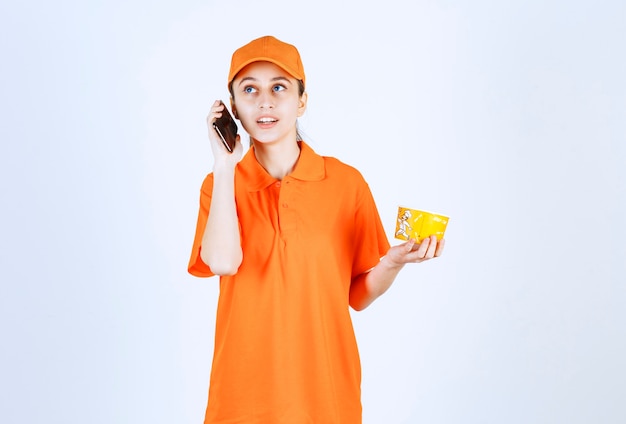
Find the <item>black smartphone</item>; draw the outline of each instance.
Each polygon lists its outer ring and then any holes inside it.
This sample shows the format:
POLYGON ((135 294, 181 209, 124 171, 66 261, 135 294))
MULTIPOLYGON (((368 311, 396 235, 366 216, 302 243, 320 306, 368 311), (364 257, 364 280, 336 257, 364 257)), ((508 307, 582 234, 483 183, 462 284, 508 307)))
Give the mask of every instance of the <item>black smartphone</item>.
POLYGON ((216 119, 213 125, 217 132, 221 138, 224 145, 229 152, 232 153, 234 149, 238 128, 232 116, 222 101, 219 102, 224 106, 222 112, 222 116, 216 119))

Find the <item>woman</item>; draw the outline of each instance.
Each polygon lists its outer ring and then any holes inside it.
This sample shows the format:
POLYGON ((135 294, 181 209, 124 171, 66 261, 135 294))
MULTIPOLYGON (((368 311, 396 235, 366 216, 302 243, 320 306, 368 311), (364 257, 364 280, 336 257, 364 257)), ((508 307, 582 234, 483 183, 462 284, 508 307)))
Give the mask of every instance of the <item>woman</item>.
POLYGON ((297 134, 297 119, 305 112, 307 100, 304 69, 297 48, 268 35, 252 41, 233 53, 228 81, 233 113, 250 137, 252 146, 241 160, 242 147, 238 137, 233 153, 227 153, 212 125, 225 111, 218 100, 214 103, 207 118, 209 137, 214 158, 213 172, 206 177, 201 189, 200 208, 189 271, 196 276, 220 275, 220 292, 216 323, 215 346, 205 423, 287 423, 361 423, 360 362, 348 307, 361 311, 388 289, 405 263, 424 261, 442 254, 444 242, 432 237, 417 245, 414 240, 390 248, 369 187, 357 170, 333 158, 318 156, 297 134))

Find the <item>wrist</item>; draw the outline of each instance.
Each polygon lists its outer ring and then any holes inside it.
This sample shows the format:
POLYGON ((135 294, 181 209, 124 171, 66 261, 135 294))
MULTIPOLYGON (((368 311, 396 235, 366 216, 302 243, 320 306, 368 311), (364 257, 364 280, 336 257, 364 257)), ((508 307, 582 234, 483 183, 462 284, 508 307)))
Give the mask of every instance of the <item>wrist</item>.
POLYGON ((231 161, 215 161, 213 165, 213 171, 214 175, 223 175, 227 176, 234 175, 236 163, 231 163, 231 161))
POLYGON ((381 259, 380 264, 387 269, 391 271, 397 271, 401 270, 404 266, 406 264, 402 263, 399 263, 393 260, 389 254, 387 254, 381 259))

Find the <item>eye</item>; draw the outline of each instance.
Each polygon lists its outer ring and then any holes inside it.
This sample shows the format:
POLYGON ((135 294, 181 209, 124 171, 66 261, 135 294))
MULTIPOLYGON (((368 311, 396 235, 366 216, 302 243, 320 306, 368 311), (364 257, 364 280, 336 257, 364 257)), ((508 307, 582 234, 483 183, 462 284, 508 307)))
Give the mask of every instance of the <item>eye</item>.
POLYGON ((283 85, 276 85, 273 87, 273 91, 275 92, 279 92, 282 91, 286 89, 283 85))
POLYGON ((254 87, 250 86, 246 86, 243 91, 246 93, 252 93, 256 92, 256 89, 254 87))

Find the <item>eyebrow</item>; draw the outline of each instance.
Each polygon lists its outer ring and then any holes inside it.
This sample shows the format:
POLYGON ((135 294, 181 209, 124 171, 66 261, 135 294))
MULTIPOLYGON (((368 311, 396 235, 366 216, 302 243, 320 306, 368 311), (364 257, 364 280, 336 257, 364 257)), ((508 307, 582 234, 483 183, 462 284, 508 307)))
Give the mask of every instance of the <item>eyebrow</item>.
MULTIPOLYGON (((276 81, 284 81, 290 84, 292 84, 292 82, 287 78, 282 76, 278 76, 271 79, 271 81, 275 82, 276 81)), ((258 79, 248 76, 250 77, 245 77, 240 81, 239 86, 241 86, 244 82, 249 81, 257 82, 259 80, 258 79)))

